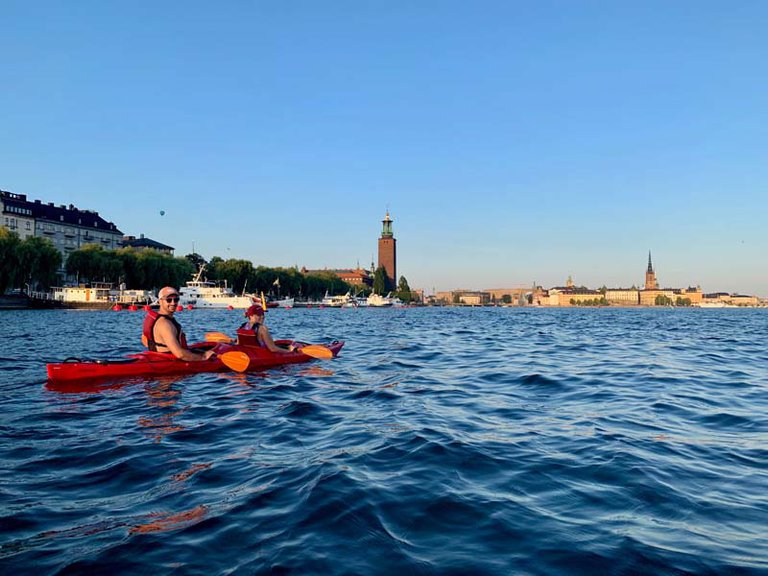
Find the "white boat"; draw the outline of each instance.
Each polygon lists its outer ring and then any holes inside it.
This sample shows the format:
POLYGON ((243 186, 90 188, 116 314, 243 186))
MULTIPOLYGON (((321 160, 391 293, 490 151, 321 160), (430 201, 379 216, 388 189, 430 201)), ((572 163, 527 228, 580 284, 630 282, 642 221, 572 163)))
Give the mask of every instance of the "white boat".
POLYGON ((294 298, 284 298, 277 300, 272 300, 267 302, 267 308, 275 308, 277 307, 282 308, 293 308, 295 302, 294 298))
POLYGON ((238 296, 227 286, 225 280, 223 287, 219 283, 202 279, 203 265, 191 281, 186 282, 186 286, 179 290, 181 306, 192 306, 198 308, 229 309, 246 309, 258 300, 247 294, 238 296))
POLYGON ((388 296, 384 296, 374 293, 367 297, 367 302, 368 306, 375 307, 389 307, 393 306, 393 300, 388 296))
POLYGON ((343 295, 329 296, 327 292, 321 303, 323 306, 330 307, 344 307, 349 305, 353 300, 349 292, 343 295))

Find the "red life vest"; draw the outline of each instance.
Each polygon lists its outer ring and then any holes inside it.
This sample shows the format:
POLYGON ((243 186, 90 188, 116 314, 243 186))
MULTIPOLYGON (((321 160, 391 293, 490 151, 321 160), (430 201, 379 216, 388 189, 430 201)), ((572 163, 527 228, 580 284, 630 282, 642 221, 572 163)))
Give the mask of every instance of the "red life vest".
POLYGON ((264 347, 258 335, 258 331, 261 325, 260 323, 255 324, 253 328, 248 327, 250 323, 246 322, 236 331, 237 337, 237 343, 240 345, 244 345, 264 347))
POLYGON ((182 347, 187 348, 186 337, 180 324, 173 317, 161 314, 153 310, 149 310, 144 320, 142 331, 142 343, 151 351, 155 351, 164 352, 168 351, 166 344, 157 343, 154 339, 154 327, 157 321, 161 318, 165 318, 171 322, 175 327, 177 331, 178 339, 182 347), (163 350, 158 350, 158 347, 165 349, 163 350))

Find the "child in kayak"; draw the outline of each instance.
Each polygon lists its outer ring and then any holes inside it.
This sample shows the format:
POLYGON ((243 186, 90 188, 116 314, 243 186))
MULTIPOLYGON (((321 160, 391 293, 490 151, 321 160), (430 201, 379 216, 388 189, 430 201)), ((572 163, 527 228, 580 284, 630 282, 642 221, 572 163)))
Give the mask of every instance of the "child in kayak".
POLYGON ((265 311, 261 306, 254 304, 246 310, 245 315, 249 320, 242 324, 238 330, 238 339, 242 344, 246 340, 254 339, 257 345, 266 348, 272 352, 279 353, 290 353, 294 351, 294 346, 291 346, 287 349, 277 346, 274 342, 271 336, 268 328, 264 323, 265 311))
POLYGON ((173 354, 177 359, 188 361, 205 361, 216 354, 211 349, 200 354, 187 348, 186 339, 180 324, 177 320, 173 317, 180 298, 178 292, 175 288, 168 286, 161 289, 158 294, 159 312, 149 312, 144 322, 142 340, 146 340, 145 345, 151 350, 159 352, 167 352, 173 354))

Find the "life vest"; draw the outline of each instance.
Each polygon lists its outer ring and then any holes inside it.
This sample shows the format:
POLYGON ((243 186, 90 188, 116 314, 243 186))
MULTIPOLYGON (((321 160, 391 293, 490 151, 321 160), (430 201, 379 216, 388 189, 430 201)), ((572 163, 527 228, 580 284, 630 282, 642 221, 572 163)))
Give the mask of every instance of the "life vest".
POLYGON ((253 328, 248 327, 250 323, 246 322, 240 326, 236 332, 238 340, 238 344, 243 345, 263 347, 265 346, 260 342, 258 335, 258 331, 261 325, 260 323, 255 324, 253 328))
POLYGON ((181 326, 175 318, 161 314, 154 310, 150 310, 145 317, 143 324, 142 335, 142 342, 150 351, 163 352, 169 351, 166 345, 155 342, 153 329, 156 323, 160 318, 165 318, 171 322, 175 327, 177 331, 178 339, 182 347, 187 348, 186 337, 181 326), (165 349, 163 350, 158 350, 158 347, 165 349))

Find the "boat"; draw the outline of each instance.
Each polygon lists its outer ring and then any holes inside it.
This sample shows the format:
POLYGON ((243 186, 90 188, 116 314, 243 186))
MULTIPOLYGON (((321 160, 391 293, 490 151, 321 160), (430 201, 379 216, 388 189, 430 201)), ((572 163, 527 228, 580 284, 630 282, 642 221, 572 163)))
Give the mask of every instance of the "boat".
POLYGON ((196 308, 229 309, 246 309, 259 300, 251 295, 245 294, 238 296, 228 287, 225 280, 223 286, 218 282, 202 279, 202 275, 205 268, 204 264, 190 282, 186 282, 186 286, 179 289, 180 300, 179 304, 184 307, 192 306, 196 308))
POLYGON ((151 303, 152 296, 150 291, 142 290, 126 290, 123 284, 119 289, 114 289, 112 283, 100 282, 73 286, 53 287, 50 299, 63 307, 70 308, 108 309, 116 305, 122 305, 127 306, 132 305, 141 306, 151 303))
POLYGON ((295 308, 318 308, 323 306, 322 301, 312 300, 295 300, 293 306, 295 308))
POLYGON ((327 292, 321 303, 322 306, 331 307, 349 307, 352 301, 352 297, 349 292, 343 295, 339 295, 329 296, 327 292))
POLYGON ((384 296, 374 293, 367 297, 367 302, 368 306, 375 307, 389 307, 393 306, 393 300, 388 296, 384 296))
MULTIPOLYGON (((127 378, 152 378, 162 376, 194 374, 208 372, 219 372, 231 370, 217 356, 208 360, 191 362, 180 360, 167 353, 145 351, 117 359, 100 360, 69 358, 62 362, 46 364, 48 384, 61 387, 70 384, 94 383, 127 378)), ((290 353, 274 353, 263 347, 247 345, 205 342, 189 345, 192 350, 204 351, 212 349, 219 355, 229 352, 245 352, 250 360, 247 371, 256 371, 280 365, 308 362, 312 357, 301 353, 300 349, 290 353)), ((345 341, 335 341, 328 344, 318 345, 327 348, 335 358, 343 346, 345 341)), ((297 342, 289 340, 276 340, 278 346, 286 347, 297 342)))
POLYGON ((267 308, 293 308, 295 302, 294 298, 282 298, 284 299, 271 300, 267 300, 266 305, 267 303, 267 308))

